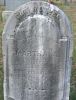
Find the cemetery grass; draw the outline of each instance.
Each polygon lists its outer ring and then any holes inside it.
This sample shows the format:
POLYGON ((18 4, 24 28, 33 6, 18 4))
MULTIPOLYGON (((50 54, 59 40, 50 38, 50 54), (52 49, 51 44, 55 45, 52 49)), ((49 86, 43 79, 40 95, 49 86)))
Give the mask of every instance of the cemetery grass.
MULTIPOLYGON (((71 82, 71 89, 70 96, 70 100, 76 100, 76 4, 67 5, 65 6, 62 4, 57 4, 67 15, 71 21, 72 26, 73 30, 73 36, 74 40, 73 38, 74 42, 74 47, 73 56, 72 60, 73 58, 73 64, 71 65, 73 65, 72 69, 71 82)), ((4 9, 4 7, 2 6, 0 6, 0 100, 4 100, 3 97, 3 68, 2 53, 2 33, 3 29, 2 16, 1 17, 2 12, 4 9)))
POLYGON ((4 7, 2 6, 0 6, 0 100, 3 100, 3 69, 2 56, 2 33, 3 29, 2 16, 1 17, 2 13, 3 9, 4 11, 4 7))

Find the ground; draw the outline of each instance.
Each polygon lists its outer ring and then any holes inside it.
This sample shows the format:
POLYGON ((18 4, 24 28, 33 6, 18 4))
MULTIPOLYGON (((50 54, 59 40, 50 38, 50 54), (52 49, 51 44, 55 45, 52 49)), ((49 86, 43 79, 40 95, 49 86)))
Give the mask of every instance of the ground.
POLYGON ((3 100, 3 69, 2 56, 2 36, 3 26, 2 19, 1 15, 3 10, 4 10, 4 7, 2 6, 0 6, 0 100, 3 100))
MULTIPOLYGON (((63 4, 57 4, 67 15, 71 21, 72 26, 73 30, 73 36, 74 44, 73 59, 72 68, 71 83, 70 99, 71 100, 76 100, 76 3, 68 5, 64 6, 63 4)), ((4 10, 4 7, 2 6, 0 6, 0 100, 3 100, 3 70, 2 55, 2 36, 3 26, 2 19, 1 15, 3 10, 4 10)))

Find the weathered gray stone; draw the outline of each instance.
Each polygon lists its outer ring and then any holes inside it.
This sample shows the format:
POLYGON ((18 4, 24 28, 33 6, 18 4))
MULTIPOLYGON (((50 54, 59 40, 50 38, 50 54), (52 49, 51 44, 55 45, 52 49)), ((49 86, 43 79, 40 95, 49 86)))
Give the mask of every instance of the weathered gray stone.
POLYGON ((49 1, 47 0, 6 0, 6 10, 14 10, 21 5, 30 1, 49 1))
POLYGON ((0 0, 0 5, 2 5, 0 6, 5 5, 5 0, 0 0))
POLYGON ((3 23, 5 24, 7 20, 13 12, 14 11, 3 11, 2 14, 3 23))
POLYGON ((49 1, 47 0, 9 0, 11 1, 7 0, 4 2, 6 3, 5 10, 6 11, 3 11, 2 15, 4 25, 5 24, 9 17, 15 9, 22 5, 23 4, 24 4, 30 1, 49 1))
POLYGON ((53 100, 69 100, 70 79, 71 67, 72 47, 72 34, 70 24, 66 16, 60 9, 55 6, 45 2, 41 2, 35 1, 34 2, 30 2, 24 5, 23 5, 14 12, 6 23, 3 34, 3 49, 4 69, 4 100, 53 100))

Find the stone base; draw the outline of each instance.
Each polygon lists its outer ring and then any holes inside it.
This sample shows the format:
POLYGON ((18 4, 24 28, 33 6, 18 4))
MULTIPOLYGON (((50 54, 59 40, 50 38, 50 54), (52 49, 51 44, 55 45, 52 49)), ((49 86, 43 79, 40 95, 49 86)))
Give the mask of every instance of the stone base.
POLYGON ((3 11, 2 14, 3 23, 5 24, 9 17, 13 12, 14 11, 3 11))

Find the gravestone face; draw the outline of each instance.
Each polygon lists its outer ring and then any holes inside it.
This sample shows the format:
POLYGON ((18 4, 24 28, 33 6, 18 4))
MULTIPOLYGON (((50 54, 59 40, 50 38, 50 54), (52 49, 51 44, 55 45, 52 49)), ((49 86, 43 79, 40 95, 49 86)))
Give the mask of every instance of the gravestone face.
POLYGON ((71 67, 72 47, 72 35, 70 25, 68 20, 66 16, 60 9, 55 6, 48 3, 37 1, 33 1, 23 5, 14 12, 9 19, 5 26, 3 34, 3 48, 4 68, 4 100, 69 100, 70 76, 71 67))

